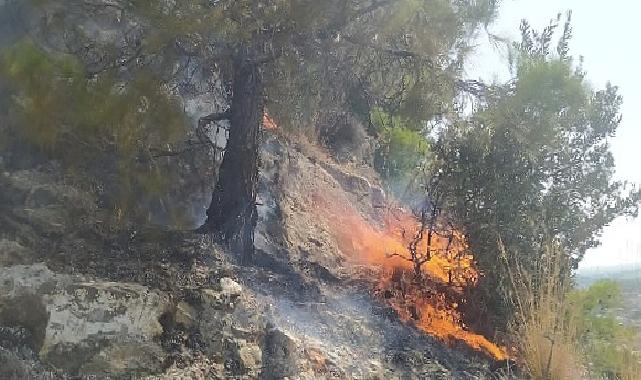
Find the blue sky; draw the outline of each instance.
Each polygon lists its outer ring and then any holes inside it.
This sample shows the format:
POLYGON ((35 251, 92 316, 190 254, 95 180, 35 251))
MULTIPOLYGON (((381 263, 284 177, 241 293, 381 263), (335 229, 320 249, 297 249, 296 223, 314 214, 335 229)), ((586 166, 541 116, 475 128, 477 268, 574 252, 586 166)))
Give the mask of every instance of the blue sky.
MULTIPOLYGON (((607 2, 592 0, 503 0, 498 20, 489 28, 492 33, 515 40, 519 38, 519 26, 521 19, 526 18, 538 31, 560 12, 572 11, 573 37, 570 44, 571 55, 584 57, 584 67, 588 79, 595 89, 602 88, 608 80, 619 88, 625 102, 622 107, 623 121, 611 144, 616 163, 616 177, 641 184, 641 51, 639 43, 638 16, 641 11, 641 3, 633 0, 611 0, 607 2)), ((631 220, 620 218, 606 228, 603 235, 603 245, 588 252, 581 266, 586 268, 635 263, 641 264, 641 219, 631 220)), ((476 78, 504 80, 508 76, 505 50, 496 49, 485 36, 481 35, 474 55, 467 66, 467 76, 476 78)))

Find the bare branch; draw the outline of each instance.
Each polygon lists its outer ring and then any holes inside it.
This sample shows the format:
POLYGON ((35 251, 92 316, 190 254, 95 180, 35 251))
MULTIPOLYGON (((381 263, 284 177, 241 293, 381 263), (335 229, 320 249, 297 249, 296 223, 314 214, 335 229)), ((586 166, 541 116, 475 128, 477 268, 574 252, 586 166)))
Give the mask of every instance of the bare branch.
POLYGON ((402 259, 407 261, 411 262, 415 261, 411 258, 409 258, 403 255, 396 253, 389 253, 385 255, 389 258, 394 257, 398 257, 402 259))
POLYGON ((353 45, 370 48, 377 51, 396 57, 401 58, 409 58, 418 59, 428 64, 431 68, 436 67, 434 63, 430 58, 415 52, 399 49, 385 48, 387 47, 380 46, 369 41, 359 40, 351 36, 344 35, 341 39, 348 42, 353 45))

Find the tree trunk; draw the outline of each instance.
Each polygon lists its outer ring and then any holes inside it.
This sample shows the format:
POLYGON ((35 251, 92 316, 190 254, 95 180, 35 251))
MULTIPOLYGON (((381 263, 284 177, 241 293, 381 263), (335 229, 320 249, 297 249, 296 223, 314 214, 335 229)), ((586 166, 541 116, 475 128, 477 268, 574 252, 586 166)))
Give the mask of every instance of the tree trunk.
POLYGON ((236 59, 234 65, 229 139, 227 143, 218 178, 207 213, 207 218, 200 230, 215 234, 227 247, 240 254, 243 261, 249 259, 253 253, 254 229, 257 221, 256 196, 258 173, 258 135, 263 113, 263 85, 259 65, 245 59, 236 59))

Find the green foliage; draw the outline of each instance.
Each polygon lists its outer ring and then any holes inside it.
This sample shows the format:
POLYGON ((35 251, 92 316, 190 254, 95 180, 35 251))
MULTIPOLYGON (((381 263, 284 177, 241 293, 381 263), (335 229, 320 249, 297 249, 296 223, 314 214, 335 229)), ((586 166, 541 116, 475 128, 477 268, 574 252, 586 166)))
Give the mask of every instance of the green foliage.
POLYGON ((393 192, 400 196, 410 186, 426 161, 429 150, 429 144, 427 140, 421 133, 419 126, 397 116, 390 116, 380 109, 376 107, 372 112, 371 119, 379 138, 379 147, 376 152, 376 168, 393 192))
POLYGON ((282 127, 308 128, 329 112, 340 113, 354 105, 352 94, 360 98, 357 112, 364 117, 370 113, 364 107, 380 106, 388 112, 418 121, 426 121, 451 111, 451 105, 455 92, 453 82, 472 32, 481 24, 485 24, 495 16, 496 0, 487 0, 474 2, 435 0, 397 0, 389 2, 352 1, 274 0, 267 1, 245 0, 228 0, 209 2, 192 0, 176 2, 172 5, 148 0, 133 0, 130 8, 149 23, 146 46, 157 51, 179 39, 203 51, 216 50, 217 63, 228 79, 235 59, 263 60, 266 106, 282 127))
POLYGON ((616 88, 608 84, 605 89, 595 92, 587 84, 584 73, 574 68, 570 58, 550 55, 547 47, 527 42, 516 63, 515 77, 508 84, 493 87, 487 100, 473 116, 446 129, 440 137, 444 144, 437 154, 443 165, 443 180, 449 196, 447 208, 456 216, 468 235, 472 249, 487 278, 481 283, 491 309, 504 316, 510 312, 497 296, 507 280, 498 269, 497 243, 500 239, 510 252, 518 252, 519 262, 529 272, 541 271, 543 237, 551 235, 575 266, 586 250, 598 244, 598 236, 603 227, 619 215, 635 212, 636 195, 628 198, 625 194, 626 184, 613 180, 614 163, 608 142, 615 133, 620 121, 619 109, 621 100, 616 88))
POLYGON ((584 314, 592 314, 596 312, 600 309, 607 310, 621 305, 622 301, 620 288, 617 282, 610 280, 600 280, 591 285, 587 290, 579 290, 572 293, 569 300, 570 302, 581 306, 581 309, 584 314))
POLYGON ((160 81, 147 71, 136 72, 133 80, 126 84, 118 81, 112 73, 106 72, 90 78, 79 60, 69 55, 56 56, 43 51, 28 39, 3 52, 0 61, 0 78, 7 83, 11 101, 9 105, 9 128, 18 141, 35 147, 52 158, 62 161, 70 172, 78 173, 115 190, 113 206, 121 215, 124 210, 134 212, 142 194, 157 196, 162 194, 168 180, 167 173, 162 173, 152 160, 149 150, 153 147, 181 140, 185 133, 185 120, 179 105, 166 94, 160 81))
POLYGON ((133 80, 118 78, 117 69, 108 69, 117 56, 112 47, 89 41, 77 27, 65 24, 64 11, 66 4, 58 0, 42 0, 35 5, 55 9, 50 18, 58 33, 75 32, 81 45, 92 45, 93 53, 109 53, 98 75, 89 75, 76 57, 49 54, 26 42, 3 54, 2 75, 10 84, 12 96, 10 125, 15 135, 49 155, 64 162, 71 172, 91 173, 90 167, 103 166, 114 178, 103 179, 118 189, 118 208, 135 207, 139 193, 160 194, 168 181, 160 165, 149 152, 152 148, 178 141, 184 133, 182 116, 172 99, 166 95, 162 81, 150 72, 170 72, 177 60, 186 55, 198 57, 199 64, 220 70, 223 78, 229 81, 239 60, 260 63, 265 102, 271 116, 285 129, 312 128, 322 119, 355 111, 365 122, 375 104, 391 114, 401 116, 413 131, 400 128, 380 130, 384 145, 390 148, 393 177, 416 166, 425 150, 414 126, 449 112, 455 92, 453 82, 468 34, 491 18, 496 4, 492 0, 469 2, 398 0, 390 2, 353 1, 273 0, 266 1, 244 0, 159 2, 148 0, 133 0, 122 3, 122 17, 140 22, 142 46, 134 63, 126 63, 126 70, 133 80))
POLYGON ((595 378, 623 379, 626 371, 635 361, 637 370, 641 367, 638 363, 641 359, 632 355, 632 347, 634 332, 629 328, 620 324, 617 320, 614 311, 624 301, 621 297, 619 286, 614 280, 602 280, 595 283, 585 290, 576 290, 570 293, 567 301, 571 306, 571 311, 574 315, 574 319, 578 333, 578 338, 587 361, 590 365, 590 369, 595 378))

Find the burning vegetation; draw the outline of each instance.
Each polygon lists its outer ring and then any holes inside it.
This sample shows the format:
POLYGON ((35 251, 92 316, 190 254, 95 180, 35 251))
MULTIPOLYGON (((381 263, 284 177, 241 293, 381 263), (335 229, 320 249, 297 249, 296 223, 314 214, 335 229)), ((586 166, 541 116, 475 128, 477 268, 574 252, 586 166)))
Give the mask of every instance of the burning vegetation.
MULTIPOLYGON (((422 331, 452 345, 463 344, 498 360, 507 360, 506 351, 483 336, 469 331, 463 320, 460 308, 466 301, 466 290, 477 285, 479 273, 474 264, 474 258, 468 247, 465 236, 441 215, 440 203, 441 195, 438 190, 438 175, 430 181, 425 199, 412 211, 402 207, 387 207, 381 226, 376 226, 366 220, 348 200, 325 193, 317 192, 311 196, 317 213, 330 227, 343 253, 347 254, 351 264, 364 265, 374 273, 373 286, 375 294, 391 306, 400 318, 413 324, 422 331)), ((265 110, 263 117, 263 129, 274 130, 278 128, 276 123, 265 110)))
POLYGON ((466 290, 477 285, 479 273, 474 264, 474 258, 466 243, 465 236, 451 226, 444 226, 438 221, 436 207, 429 204, 416 214, 403 208, 389 209, 380 227, 369 223, 352 205, 317 194, 314 198, 320 216, 330 225, 342 251, 352 265, 365 267, 364 271, 373 275, 368 278, 372 283, 375 293, 391 307, 401 319, 413 324, 419 329, 451 345, 463 344, 498 360, 507 359, 506 351, 483 336, 470 331, 464 323, 461 308, 466 302, 466 290))
POLYGON ((268 114, 267 110, 266 109, 263 114, 263 118, 262 125, 265 130, 269 130, 272 131, 278 129, 278 126, 272 117, 268 114))

